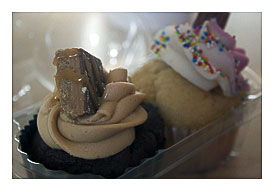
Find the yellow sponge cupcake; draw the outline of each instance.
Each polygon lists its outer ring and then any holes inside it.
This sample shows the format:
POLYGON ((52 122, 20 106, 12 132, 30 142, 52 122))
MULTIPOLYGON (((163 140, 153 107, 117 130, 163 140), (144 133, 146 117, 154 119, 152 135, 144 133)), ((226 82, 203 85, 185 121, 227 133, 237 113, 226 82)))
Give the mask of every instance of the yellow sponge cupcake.
POLYGON ((192 84, 176 72, 164 62, 160 60, 152 60, 147 63, 132 76, 132 81, 137 87, 137 89, 147 94, 147 101, 156 105, 160 108, 160 111, 167 124, 172 127, 182 127, 191 131, 195 131, 205 125, 216 119, 226 112, 231 108, 240 104, 241 100, 241 96, 229 97, 225 97, 219 87, 210 92, 204 91, 192 84))
POLYGON ((193 132, 213 121, 228 111, 233 107, 240 105, 243 97, 249 88, 247 83, 244 79, 241 74, 242 69, 248 64, 248 59, 245 55, 244 50, 237 48, 235 38, 224 32, 217 24, 215 18, 209 21, 205 21, 203 25, 196 28, 191 28, 188 24, 182 25, 175 25, 169 26, 161 30, 156 34, 155 39, 151 48, 155 58, 150 60, 131 77, 132 81, 137 87, 140 90, 148 95, 147 101, 158 106, 168 126, 182 129, 185 135, 193 132))

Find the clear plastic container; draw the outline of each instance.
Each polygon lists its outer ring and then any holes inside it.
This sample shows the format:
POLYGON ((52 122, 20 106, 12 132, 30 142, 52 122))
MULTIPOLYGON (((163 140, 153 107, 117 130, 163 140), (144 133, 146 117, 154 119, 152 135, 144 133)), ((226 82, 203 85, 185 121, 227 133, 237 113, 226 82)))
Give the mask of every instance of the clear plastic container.
MULTIPOLYGON (((17 111, 13 115, 13 176, 17 178, 102 178, 101 176, 88 174, 73 175, 60 171, 47 170, 43 165, 29 160, 26 154, 20 150, 18 139, 21 130, 38 111, 41 99, 55 87, 53 77, 55 70, 51 63, 56 49, 71 47, 82 47, 92 54, 100 58, 105 68, 110 69, 122 66, 128 69, 130 75, 146 62, 154 31, 170 23, 183 23, 187 21, 191 22, 197 14, 173 13, 168 14, 150 13, 127 14, 127 17, 122 13, 14 13, 13 19, 13 110, 17 111), (161 18, 162 22, 155 22, 161 18)), ((157 178, 179 166, 182 172, 194 172, 211 169, 216 166, 233 152, 237 154, 242 143, 243 137, 248 131, 245 127, 252 119, 261 114, 261 80, 251 69, 246 68, 243 73, 249 80, 252 89, 247 101, 237 108, 230 111, 219 119, 185 138, 177 138, 177 142, 165 149, 157 151, 154 157, 146 159, 137 167, 129 168, 118 178, 157 178)))
POLYGON ((13 110, 17 111, 38 102, 42 100, 44 96, 54 89, 54 80, 55 68, 52 63, 55 52, 59 49, 81 47, 93 55, 101 59, 104 67, 107 70, 119 67, 123 67, 127 68, 130 75, 143 64, 150 50, 153 34, 159 29, 165 26, 169 23, 178 23, 191 22, 197 14, 191 13, 13 13, 13 110))
MULTIPOLYGON (((248 78, 251 90, 247 100, 237 108, 233 109, 223 116, 210 124, 202 128, 196 132, 182 139, 171 146, 163 150, 159 150, 152 158, 145 159, 139 166, 127 169, 119 178, 158 178, 168 172, 180 165, 182 172, 196 172, 210 169, 216 166, 229 155, 233 150, 235 154, 237 153, 244 135, 249 130, 241 130, 240 127, 244 127, 243 125, 248 124, 252 119, 261 114, 261 82, 259 78, 251 69, 247 68, 244 72, 244 76, 248 78), (242 133, 238 137, 238 132, 242 133)), ((39 107, 39 103, 34 105, 13 114, 13 132, 14 136, 13 145, 13 173, 15 177, 24 178, 102 178, 101 176, 89 174, 74 175, 66 173, 63 171, 54 171, 46 169, 43 165, 32 161, 28 159, 27 154, 20 150, 20 145, 18 142, 20 131, 32 118, 33 114, 37 114, 39 107)))

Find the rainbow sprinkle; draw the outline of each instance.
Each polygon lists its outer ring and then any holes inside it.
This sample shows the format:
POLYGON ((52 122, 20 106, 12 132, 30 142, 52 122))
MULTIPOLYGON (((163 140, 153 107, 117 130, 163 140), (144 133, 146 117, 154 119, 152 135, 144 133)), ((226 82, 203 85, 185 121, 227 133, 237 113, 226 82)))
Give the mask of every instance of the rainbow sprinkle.
MULTIPOLYGON (((192 54, 191 62, 196 66, 201 67, 207 72, 211 74, 216 74, 223 78, 228 77, 227 75, 223 73, 221 69, 216 68, 209 63, 207 57, 203 54, 203 50, 198 47, 199 43, 204 43, 209 48, 217 45, 219 52, 229 51, 221 41, 215 36, 214 32, 208 32, 209 21, 205 23, 206 27, 204 29, 202 25, 196 26, 192 26, 192 30, 182 31, 182 28, 180 28, 180 25, 173 25, 174 33, 178 36, 178 41, 182 46, 184 48, 189 49, 192 54)), ((154 40, 154 44, 151 47, 151 49, 157 56, 162 57, 161 52, 166 49, 167 45, 166 43, 170 41, 170 37, 166 35, 165 31, 162 31, 158 38, 154 40)), ((246 87, 247 82, 241 78, 236 78, 234 82, 235 90, 238 92, 244 91, 249 88, 246 87)), ((235 66, 235 74, 238 75, 240 66, 240 61, 236 58, 234 58, 235 66)))
POLYGON ((204 68, 204 70, 212 74, 216 73, 220 75, 220 76, 224 78, 225 76, 221 71, 220 69, 217 69, 210 64, 208 62, 208 58, 203 55, 203 51, 197 46, 199 42, 203 41, 204 42, 210 47, 215 43, 218 41, 215 37, 213 33, 210 33, 206 31, 205 30, 204 35, 199 38, 198 33, 199 35, 199 31, 202 27, 200 26, 192 31, 188 31, 181 33, 180 33, 179 29, 179 25, 174 25, 175 33, 179 35, 178 40, 179 38, 179 42, 181 42, 184 48, 191 48, 192 54, 192 63, 198 66, 200 66, 204 68))
POLYGON ((156 40, 155 38, 154 43, 151 47, 151 50, 154 51, 155 54, 159 56, 161 56, 161 52, 160 54, 161 49, 166 48, 166 44, 164 44, 170 40, 170 37, 169 36, 165 36, 165 32, 164 31, 161 33, 161 37, 160 35, 159 40, 156 40))
MULTIPOLYGON (((224 45, 220 43, 220 41, 215 37, 214 33, 208 33, 206 28, 204 32, 203 31, 203 35, 199 37, 200 30, 202 29, 202 25, 201 25, 197 27, 193 26, 192 30, 188 30, 184 32, 180 32, 180 26, 178 25, 173 25, 174 29, 174 33, 178 35, 178 41, 183 44, 181 45, 185 48, 187 48, 191 50, 192 54, 192 63, 197 66, 203 67, 205 71, 210 73, 212 74, 216 73, 223 78, 227 76, 221 72, 223 71, 214 67, 210 64, 208 62, 208 58, 203 55, 203 51, 198 47, 198 43, 203 42, 207 44, 207 47, 211 47, 215 44, 219 45, 219 51, 223 51, 226 49, 224 45)), ((169 35, 167 37, 164 30, 159 37, 159 38, 154 40, 154 44, 151 46, 151 50, 158 56, 162 56, 161 51, 162 50, 166 48, 166 44, 170 39, 169 35)), ((209 21, 206 25, 207 26, 209 25, 209 21)))

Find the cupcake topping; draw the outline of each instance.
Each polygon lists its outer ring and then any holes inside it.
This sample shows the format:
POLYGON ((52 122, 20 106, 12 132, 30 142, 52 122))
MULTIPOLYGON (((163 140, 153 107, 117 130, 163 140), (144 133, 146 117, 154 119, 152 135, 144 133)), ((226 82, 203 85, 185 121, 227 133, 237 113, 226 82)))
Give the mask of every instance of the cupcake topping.
POLYGON ((231 37, 228 33, 224 32, 218 25, 215 19, 209 21, 205 21, 203 25, 201 26, 191 28, 188 24, 182 25, 175 25, 166 27, 164 30, 159 31, 155 37, 154 43, 151 48, 151 49, 157 56, 161 58, 175 70, 188 80, 190 81, 202 89, 208 91, 214 88, 218 85, 220 85, 225 95, 228 96, 238 95, 241 91, 248 91, 248 86, 246 82, 243 78, 240 72, 248 63, 248 59, 245 55, 245 51, 243 49, 239 49, 235 47, 236 44, 235 37, 231 37))
POLYGON ((82 49, 73 48, 73 49, 58 50, 54 59, 54 64, 57 68, 57 72, 55 78, 62 110, 69 116, 72 118, 76 118, 82 116, 86 114, 95 114, 98 109, 100 105, 100 98, 104 92, 105 86, 105 82, 102 65, 101 61, 97 58, 91 55, 82 49))
MULTIPOLYGON (((101 68, 101 62, 97 62, 85 63, 89 67, 94 69, 94 74, 90 70, 86 70, 82 73, 81 62, 78 56, 84 52, 77 49, 71 49, 63 51, 66 60, 59 64, 60 57, 57 63, 58 70, 56 76, 57 91, 46 96, 42 103, 38 116, 38 129, 42 138, 50 147, 63 150, 74 156, 86 159, 92 159, 108 157, 119 152, 131 144, 135 138, 135 132, 134 127, 144 122, 147 118, 147 113, 139 104, 145 99, 145 95, 136 91, 134 84, 127 82, 127 70, 121 68, 113 70, 108 73, 101 68), (90 110, 82 110, 80 114, 78 109, 87 109, 86 106, 92 99, 92 94, 97 96, 100 102, 97 104, 98 108, 93 108, 93 115, 90 110), (69 80, 68 87, 62 88, 62 81, 69 80), (86 79, 80 83, 74 82, 78 77, 86 79), (76 97, 72 99, 69 96, 74 94, 73 89, 78 91, 76 97), (91 85, 92 89, 87 85, 92 79, 95 86, 91 85), (62 96, 63 92, 68 93, 68 98, 62 96), (56 97, 56 93, 59 92, 59 101, 56 97), (88 91, 89 97, 84 96, 88 91), (62 97, 66 101, 62 103, 62 97), (88 65, 94 65, 92 68, 88 65), (74 58, 74 61, 69 59, 74 58), (104 74, 103 78, 100 76, 104 74)), ((90 106, 95 106, 95 102, 90 106)))

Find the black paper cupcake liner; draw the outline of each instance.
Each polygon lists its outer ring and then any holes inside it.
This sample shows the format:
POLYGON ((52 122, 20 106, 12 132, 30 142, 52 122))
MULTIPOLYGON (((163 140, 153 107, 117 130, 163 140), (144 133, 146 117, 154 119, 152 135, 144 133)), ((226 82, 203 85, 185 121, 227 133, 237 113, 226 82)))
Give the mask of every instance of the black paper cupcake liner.
POLYGON ((42 164, 46 169, 55 170, 62 170, 73 175, 86 173, 96 175, 100 175, 104 178, 116 178, 123 174, 127 168, 137 166, 146 158, 153 157, 156 151, 163 148, 165 143, 164 130, 164 122, 158 111, 158 108, 148 103, 141 104, 148 113, 148 118, 144 124, 135 127, 136 137, 132 144, 120 152, 112 156, 105 158, 90 160, 74 157, 62 150, 53 149, 46 145, 38 133, 37 124, 37 115, 34 115, 33 120, 29 120, 29 125, 25 126, 19 137, 20 146, 22 151, 26 153, 29 159, 34 162, 42 164))

